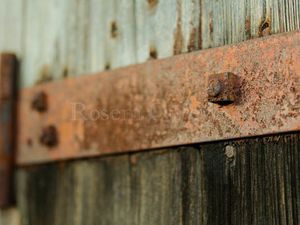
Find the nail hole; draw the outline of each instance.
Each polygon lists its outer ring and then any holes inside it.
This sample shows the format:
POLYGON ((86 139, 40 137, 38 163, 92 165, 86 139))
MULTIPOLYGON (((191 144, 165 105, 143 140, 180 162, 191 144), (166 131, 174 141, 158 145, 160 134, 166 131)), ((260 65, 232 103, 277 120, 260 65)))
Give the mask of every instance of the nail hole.
POLYGON ((105 66, 105 70, 110 70, 111 68, 110 62, 109 64, 108 62, 105 66))
POLYGON ((117 24, 114 20, 111 24, 111 36, 112 38, 116 38, 118 35, 118 29, 117 24))
POLYGON ((150 48, 149 57, 151 59, 157 59, 157 50, 154 48, 150 48))
POLYGON ((69 74, 68 68, 66 66, 63 70, 63 77, 66 78, 69 74))

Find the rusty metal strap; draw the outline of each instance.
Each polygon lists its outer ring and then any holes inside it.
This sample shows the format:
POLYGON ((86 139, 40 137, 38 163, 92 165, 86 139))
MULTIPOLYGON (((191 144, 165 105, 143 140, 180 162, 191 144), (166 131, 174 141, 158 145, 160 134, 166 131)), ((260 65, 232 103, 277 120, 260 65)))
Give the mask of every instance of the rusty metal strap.
POLYGON ((182 55, 162 60, 150 61, 144 64, 82 77, 41 85, 21 91, 20 112, 20 130, 18 138, 18 163, 22 165, 74 158, 141 150, 169 146, 275 133, 279 132, 300 131, 300 34, 296 32, 249 41, 239 44, 182 55))

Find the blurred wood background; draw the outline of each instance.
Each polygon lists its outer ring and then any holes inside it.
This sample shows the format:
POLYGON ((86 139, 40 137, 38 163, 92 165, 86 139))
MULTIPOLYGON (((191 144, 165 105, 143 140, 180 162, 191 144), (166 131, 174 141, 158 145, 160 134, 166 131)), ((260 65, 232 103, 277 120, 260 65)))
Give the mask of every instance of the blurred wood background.
MULTIPOLYGON (((187 146, 148 152, 73 161, 18 169, 16 178, 18 207, 0 212, 0 225, 21 224, 27 225, 48 224, 54 225, 125 224, 133 225, 168 224, 238 224, 300 224, 300 177, 299 134, 288 134, 260 138, 187 146)), ((263 36, 300 29, 300 0, 0 0, 0 51, 15 51, 21 60, 20 87, 28 87, 44 82, 61 79, 68 76, 77 76, 92 72, 107 70, 183 53, 225 45, 263 36)))

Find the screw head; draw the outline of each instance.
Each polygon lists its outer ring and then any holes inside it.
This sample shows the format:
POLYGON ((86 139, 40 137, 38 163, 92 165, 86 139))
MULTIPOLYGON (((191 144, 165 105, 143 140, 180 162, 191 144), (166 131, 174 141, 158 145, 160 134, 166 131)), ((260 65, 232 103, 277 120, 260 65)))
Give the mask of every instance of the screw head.
POLYGON ((31 105, 33 109, 39 112, 45 112, 47 109, 48 108, 47 103, 47 96, 44 92, 40 92, 36 94, 33 99, 31 105))
POLYGON ((58 134, 57 130, 55 126, 49 125, 51 126, 45 127, 42 131, 42 133, 40 137, 40 143, 45 146, 50 147, 55 147, 58 143, 58 134))
POLYGON ((221 93, 222 89, 222 85, 220 81, 221 80, 215 79, 214 79, 209 82, 208 93, 209 97, 216 97, 221 93))

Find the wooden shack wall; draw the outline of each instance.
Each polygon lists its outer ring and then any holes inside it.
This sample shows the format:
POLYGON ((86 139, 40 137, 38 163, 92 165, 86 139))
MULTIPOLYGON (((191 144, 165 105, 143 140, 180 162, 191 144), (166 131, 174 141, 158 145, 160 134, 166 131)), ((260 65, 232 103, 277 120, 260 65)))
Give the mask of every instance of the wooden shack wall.
MULTIPOLYGON (((297 224, 299 220, 300 201, 299 196, 299 134, 269 137, 182 147, 179 148, 89 160, 83 160, 19 169, 17 173, 18 208, 0 213, 0 224, 17 224, 19 213, 23 224, 65 224, 201 224, 297 224), (234 158, 226 156, 226 145, 233 146, 234 158)), ((220 46, 266 35, 300 29, 300 2, 296 0, 0 0, 0 51, 15 51, 22 61, 20 87, 27 87, 40 83, 86 73, 111 69, 191 51, 220 46)))

